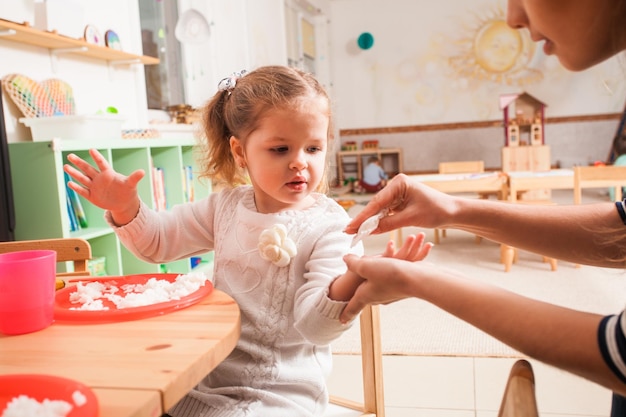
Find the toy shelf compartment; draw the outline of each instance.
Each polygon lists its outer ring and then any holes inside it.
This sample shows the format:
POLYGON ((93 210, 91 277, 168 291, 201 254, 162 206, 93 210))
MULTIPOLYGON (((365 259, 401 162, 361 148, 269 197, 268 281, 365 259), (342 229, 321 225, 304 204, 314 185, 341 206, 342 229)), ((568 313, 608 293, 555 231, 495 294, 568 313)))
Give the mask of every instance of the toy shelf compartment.
MULTIPOLYGON (((91 162, 88 149, 97 149, 118 172, 127 175, 141 167, 147 174, 138 186, 139 195, 147 205, 154 207, 154 167, 163 168, 168 209, 189 199, 182 186, 190 169, 194 174, 198 169, 195 160, 195 139, 174 139, 66 140, 9 143, 9 150, 16 217, 15 238, 21 240, 68 237, 80 237, 89 240, 94 258, 106 257, 107 274, 112 275, 150 273, 158 273, 166 270, 173 273, 187 273, 192 270, 191 259, 184 259, 161 265, 148 263, 138 259, 123 246, 113 231, 104 220, 104 211, 79 197, 88 223, 87 227, 72 231, 68 214, 63 166, 67 161, 67 155, 73 153, 91 162)), ((194 192, 194 200, 205 198, 212 192, 210 184, 193 176, 191 180, 194 192)), ((212 266, 213 253, 202 254, 202 269, 212 266)))

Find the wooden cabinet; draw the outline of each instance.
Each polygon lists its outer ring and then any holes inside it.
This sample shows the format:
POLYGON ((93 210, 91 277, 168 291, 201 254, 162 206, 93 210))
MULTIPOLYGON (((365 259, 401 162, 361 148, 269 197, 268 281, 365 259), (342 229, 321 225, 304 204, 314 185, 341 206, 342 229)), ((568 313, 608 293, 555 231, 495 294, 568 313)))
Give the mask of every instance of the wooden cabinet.
POLYGON ((550 170, 551 166, 550 161, 550 147, 546 145, 542 145, 538 146, 529 146, 507 147, 502 148, 502 172, 521 171, 545 171, 550 170))
POLYGON ((362 179, 363 175, 363 169, 367 162, 367 158, 371 156, 377 156, 381 161, 382 167, 390 178, 403 171, 403 154, 401 148, 377 148, 373 149, 343 151, 339 151, 336 155, 337 159, 338 179, 339 184, 343 184, 344 179, 351 178, 362 179))
MULTIPOLYGON (((537 172, 538 171, 549 171, 551 168, 551 162, 550 147, 546 145, 535 145, 531 146, 512 146, 502 148, 502 171, 506 173, 510 172, 523 171, 537 172)), ((527 200, 549 200, 552 192, 548 189, 532 189, 524 192, 519 198, 527 200)), ((514 199, 519 197, 516 195, 514 199)))
MULTIPOLYGON (((154 187, 152 167, 162 167, 168 207, 185 202, 188 194, 183 186, 187 167, 195 174, 197 167, 194 156, 195 139, 186 139, 139 139, 88 141, 57 139, 45 142, 21 142, 9 144, 9 150, 16 216, 15 240, 67 237, 83 237, 91 244, 93 257, 106 257, 106 274, 113 275, 161 272, 165 270, 175 273, 186 273, 192 269, 189 259, 180 260, 162 266, 141 261, 123 247, 111 228, 105 223, 103 210, 80 198, 89 226, 72 232, 66 202, 66 189, 63 169, 68 154, 73 153, 89 161, 88 149, 97 148, 118 172, 127 175, 137 169, 142 169, 147 173, 138 186, 139 195, 145 203, 154 208, 154 187)), ((192 181, 195 200, 207 197, 211 191, 210 184, 198 180, 194 174, 192 181)), ((203 268, 212 265, 213 252, 203 255, 203 268)))

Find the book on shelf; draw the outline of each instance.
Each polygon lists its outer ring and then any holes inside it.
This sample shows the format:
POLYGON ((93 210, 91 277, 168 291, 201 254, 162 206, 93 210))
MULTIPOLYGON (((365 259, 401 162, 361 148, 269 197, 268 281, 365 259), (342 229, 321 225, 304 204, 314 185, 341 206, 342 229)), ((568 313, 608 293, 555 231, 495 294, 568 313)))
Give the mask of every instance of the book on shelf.
POLYGON ((77 219, 73 209, 71 205, 70 199, 68 194, 66 192, 66 205, 70 226, 70 231, 74 232, 75 231, 79 230, 78 220, 77 219))
POLYGON ((69 200, 71 210, 80 228, 87 228, 88 224, 86 216, 81 202, 79 197, 75 191, 68 186, 68 183, 71 179, 68 174, 64 172, 65 186, 66 190, 66 194, 69 200))
POLYGON ((159 211, 167 209, 167 202, 165 186, 165 178, 164 169, 160 167, 153 167, 152 170, 153 192, 154 206, 155 210, 159 211))
POLYGON ((195 197, 194 194, 193 175, 193 171, 192 166, 187 166, 183 167, 183 185, 184 197, 186 202, 193 202, 195 197))

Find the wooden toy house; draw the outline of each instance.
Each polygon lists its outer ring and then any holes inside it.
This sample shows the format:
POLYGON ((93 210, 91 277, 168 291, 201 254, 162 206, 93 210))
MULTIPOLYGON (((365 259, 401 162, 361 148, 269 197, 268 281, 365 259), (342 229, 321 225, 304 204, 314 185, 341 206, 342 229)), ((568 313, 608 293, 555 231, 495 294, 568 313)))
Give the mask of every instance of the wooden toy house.
MULTIPOLYGON (((500 95, 500 107, 503 112, 505 136, 505 143, 502 149, 502 172, 525 171, 547 171, 551 169, 551 160, 550 147, 545 145, 544 122, 544 110, 546 106, 544 103, 527 93, 523 92, 519 94, 500 95)), ((550 190, 533 190, 525 193, 522 198, 532 200, 550 200, 550 190)))
POLYGON ((510 146, 529 145, 536 146, 545 144, 544 125, 544 111, 546 104, 525 92, 516 94, 509 94, 500 96, 500 108, 503 112, 503 122, 505 130, 505 146, 510 146))

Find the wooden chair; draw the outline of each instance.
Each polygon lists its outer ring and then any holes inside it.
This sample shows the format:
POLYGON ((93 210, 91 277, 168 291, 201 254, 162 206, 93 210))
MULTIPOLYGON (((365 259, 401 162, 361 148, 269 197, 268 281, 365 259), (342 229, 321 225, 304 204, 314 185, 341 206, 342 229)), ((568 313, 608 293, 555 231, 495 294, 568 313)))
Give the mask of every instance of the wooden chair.
POLYGON ((480 160, 474 161, 466 161, 444 162, 439 162, 438 169, 439 173, 444 173, 448 174, 455 173, 479 173, 484 172, 484 161, 480 160))
POLYGON ((55 250, 57 253, 57 264, 63 262, 70 262, 72 266, 70 271, 61 271, 57 272, 57 289, 64 287, 63 277, 76 276, 89 276, 90 274, 87 263, 92 257, 91 247, 88 241, 80 238, 58 238, 56 239, 28 240, 20 241, 0 242, 0 253, 28 250, 55 250))
MULTIPOLYGON (((443 162, 439 162, 438 171, 441 174, 457 174, 480 173, 484 172, 484 161, 480 160, 476 160, 474 161, 465 161, 443 162)), ((434 228, 434 243, 439 245, 440 239, 440 230, 441 232, 441 237, 446 237, 446 229, 441 229, 434 228)), ((479 194, 479 198, 488 198, 488 194, 479 194)), ((476 236, 476 242, 480 243, 482 237, 476 236)))
POLYGON ((626 187, 626 166, 578 166, 574 168, 574 204, 581 204, 582 200, 582 188, 614 187, 615 191, 614 196, 615 201, 622 200, 622 187, 626 187))
POLYGON ((538 417, 539 415, 536 401, 534 372, 530 363, 524 359, 520 359, 513 364, 507 382, 497 417, 538 417))
POLYGON ((363 382, 363 394, 364 402, 363 404, 343 398, 331 395, 330 402, 339 406, 362 412, 361 417, 384 417, 385 413, 384 402, 383 373, 382 375, 382 351, 380 335, 379 305, 369 305, 362 310, 360 317, 360 326, 363 382))

